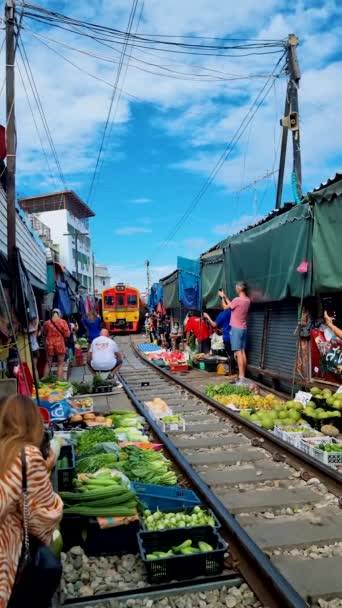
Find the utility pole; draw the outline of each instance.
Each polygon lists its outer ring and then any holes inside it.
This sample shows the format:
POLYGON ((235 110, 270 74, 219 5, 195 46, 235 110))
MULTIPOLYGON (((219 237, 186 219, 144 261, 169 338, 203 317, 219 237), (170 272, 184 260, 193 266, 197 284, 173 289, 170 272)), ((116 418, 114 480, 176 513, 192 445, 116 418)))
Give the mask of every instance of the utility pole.
POLYGON ((150 293, 150 261, 148 260, 146 260, 146 266, 147 284, 147 299, 150 293))
MULTIPOLYGON (((16 138, 15 115, 15 23, 14 19, 15 7, 15 0, 6 0, 5 9, 6 39, 6 137, 7 159, 7 247, 8 262, 11 270, 13 265, 14 254, 16 243, 16 182, 15 178, 16 164, 16 138)), ((13 277, 12 271, 10 274, 13 277)))
POLYGON ((286 93, 284 116, 281 123, 283 129, 277 191, 276 202, 276 208, 280 210, 281 206, 285 169, 288 133, 288 131, 292 130, 293 150, 293 175, 296 186, 298 198, 301 198, 302 192, 301 148, 300 147, 299 110, 298 97, 298 89, 301 76, 299 66, 297 55, 297 47, 299 43, 299 39, 293 34, 289 34, 287 44, 287 67, 289 78, 286 93))
POLYGON ((92 273, 93 291, 93 296, 95 300, 95 255, 93 251, 92 256, 92 273))

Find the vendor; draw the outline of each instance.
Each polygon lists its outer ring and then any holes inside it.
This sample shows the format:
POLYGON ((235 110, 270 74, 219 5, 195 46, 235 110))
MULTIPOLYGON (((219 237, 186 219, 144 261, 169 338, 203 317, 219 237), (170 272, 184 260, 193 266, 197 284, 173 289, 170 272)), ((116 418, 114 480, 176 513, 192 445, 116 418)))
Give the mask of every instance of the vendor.
POLYGON ((324 320, 326 325, 335 335, 338 339, 342 340, 342 330, 336 326, 334 322, 335 320, 334 318, 329 316, 327 312, 325 310, 324 315, 324 320))
MULTIPOLYGON (((108 330, 103 329, 99 337, 94 339, 90 347, 88 354, 88 362, 92 371, 97 372, 109 372, 107 379, 111 380, 115 379, 114 373, 117 373, 122 365, 123 357, 115 341, 110 338, 108 330)), ((113 386, 121 386, 117 381, 113 386)))
POLYGON ((200 315, 197 311, 189 313, 189 318, 185 326, 187 347, 190 343, 190 337, 192 333, 195 337, 198 345, 198 352, 206 354, 210 353, 211 346, 210 337, 211 332, 207 323, 203 318, 202 320, 200 315))
POLYGON ((222 332, 223 339, 226 356, 231 359, 233 358, 232 353, 230 337, 230 329, 231 309, 221 311, 214 322, 208 313, 203 313, 203 318, 207 320, 212 328, 221 330, 222 332))

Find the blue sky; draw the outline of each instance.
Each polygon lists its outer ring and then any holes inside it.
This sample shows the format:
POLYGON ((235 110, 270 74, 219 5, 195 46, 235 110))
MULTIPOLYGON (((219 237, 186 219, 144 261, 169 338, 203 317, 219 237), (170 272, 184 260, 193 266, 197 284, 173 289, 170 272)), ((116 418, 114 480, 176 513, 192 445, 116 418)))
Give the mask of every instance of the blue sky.
MULTIPOLYGON (((195 257, 229 233, 233 233, 274 208, 276 176, 258 182, 254 187, 244 188, 278 167, 280 134, 279 120, 283 113, 285 78, 275 81, 270 93, 231 155, 187 221, 164 247, 164 241, 200 189, 255 98, 279 57, 275 55, 242 58, 176 57, 170 54, 155 53, 153 57, 135 48, 125 76, 118 85, 124 92, 114 105, 116 112, 110 140, 105 147, 101 172, 90 203, 96 214, 91 226, 96 260, 111 267, 113 281, 121 280, 145 287, 144 261, 151 257, 152 279, 156 280, 175 268, 177 255, 195 257), (209 69, 249 77, 245 79, 196 83, 148 74, 137 69, 137 59, 166 65, 183 73, 209 69)), ((294 31, 300 38, 299 57, 302 70, 300 101, 304 191, 311 189, 341 169, 341 142, 342 122, 340 86, 342 75, 342 57, 339 53, 342 30, 342 13, 334 1, 295 2, 280 0, 225 2, 214 0, 145 0, 138 33, 184 35, 189 33, 203 36, 282 39, 294 31)), ((110 83, 114 82, 117 65, 109 62, 119 54, 78 36, 24 20, 23 38, 62 168, 66 184, 86 200, 111 95, 111 87, 90 77, 65 61, 44 45, 44 41, 80 68, 110 83), (75 48, 98 56, 93 57, 77 52, 75 48)), ((17 73, 18 165, 17 191, 21 195, 39 194, 63 188, 50 153, 51 177, 38 138, 20 78, 17 73)), ((81 0, 76 4, 45 0, 43 6, 86 20, 126 29, 131 3, 126 0, 100 0, 96 4, 90 0, 81 0)), ((288 165, 283 200, 292 200, 288 165)), ((17 62, 25 79, 20 57, 17 62)), ((288 148, 291 162, 291 143, 288 148)))

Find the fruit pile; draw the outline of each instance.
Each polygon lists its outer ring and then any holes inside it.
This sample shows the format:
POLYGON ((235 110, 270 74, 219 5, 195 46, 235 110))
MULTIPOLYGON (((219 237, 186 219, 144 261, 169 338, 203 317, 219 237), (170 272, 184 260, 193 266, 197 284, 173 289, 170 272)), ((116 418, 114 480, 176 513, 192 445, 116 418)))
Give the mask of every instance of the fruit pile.
POLYGON ((275 426, 291 426, 297 424, 303 424, 306 422, 302 418, 302 411, 303 407, 301 404, 294 401, 283 402, 276 402, 267 398, 264 400, 268 399, 269 409, 249 410, 251 411, 241 410, 240 415, 244 418, 258 424, 266 430, 273 430, 275 426))
POLYGON ((223 405, 228 405, 232 404, 241 410, 248 409, 254 409, 273 410, 278 406, 279 408, 283 406, 282 402, 276 400, 276 397, 272 394, 265 396, 254 394, 245 395, 237 394, 233 393, 229 395, 219 395, 215 396, 216 401, 217 401, 223 405))
POLYGON ((177 513, 171 512, 164 513, 158 510, 153 513, 148 510, 144 511, 144 523, 148 531, 157 531, 198 526, 204 526, 208 525, 215 528, 215 518, 205 510, 198 506, 197 506, 190 512, 182 511, 177 513))

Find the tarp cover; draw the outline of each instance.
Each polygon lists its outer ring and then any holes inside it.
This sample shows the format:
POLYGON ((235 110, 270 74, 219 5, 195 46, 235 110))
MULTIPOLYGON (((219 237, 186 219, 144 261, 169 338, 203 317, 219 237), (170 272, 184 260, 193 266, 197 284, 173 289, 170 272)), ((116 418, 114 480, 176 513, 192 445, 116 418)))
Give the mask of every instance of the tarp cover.
POLYGON ((179 293, 179 300, 184 308, 189 309, 200 309, 200 264, 199 260, 193 260, 181 257, 177 257, 177 266, 179 273, 179 279, 178 283, 179 293))
POLYGON ((151 311, 157 307, 158 305, 163 303, 163 288, 161 282, 152 284, 149 296, 148 305, 148 310, 151 311))
POLYGON ((57 281, 57 291, 56 291, 54 304, 61 312, 63 317, 72 313, 72 303, 69 292, 67 283, 61 281, 57 281))
POLYGON ((277 301, 290 297, 306 297, 312 295, 312 237, 313 223, 312 212, 307 203, 292 208, 287 212, 243 233, 229 238, 225 250, 225 263, 228 286, 228 294, 234 297, 235 283, 242 280, 246 282, 253 301, 277 301), (308 273, 298 273, 297 268, 305 259, 309 262, 308 273))
POLYGON ((222 254, 208 258, 202 258, 201 278, 202 290, 202 298, 203 306, 209 309, 216 309, 221 308, 221 301, 218 295, 219 288, 226 290, 225 270, 223 252, 222 254))
POLYGON ((162 280, 163 292, 163 303, 165 308, 173 308, 179 306, 178 281, 178 271, 176 271, 172 274, 162 280))
POLYGON ((342 190, 338 197, 326 199, 321 198, 321 192, 317 194, 322 202, 317 202, 314 207, 313 254, 314 280, 314 288, 316 293, 332 291, 342 291, 342 268, 341 264, 342 256, 342 190))

